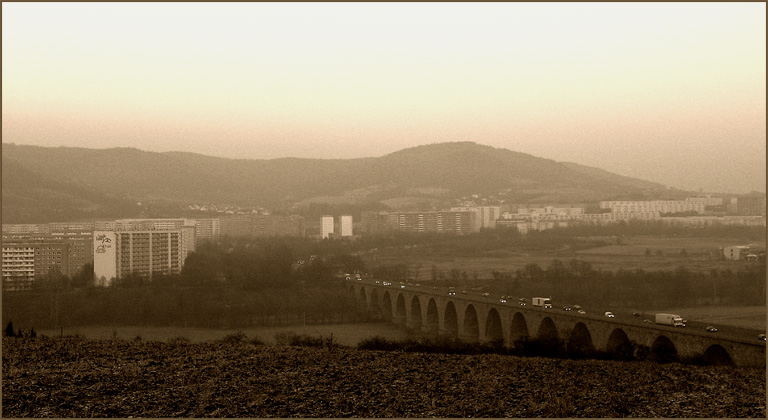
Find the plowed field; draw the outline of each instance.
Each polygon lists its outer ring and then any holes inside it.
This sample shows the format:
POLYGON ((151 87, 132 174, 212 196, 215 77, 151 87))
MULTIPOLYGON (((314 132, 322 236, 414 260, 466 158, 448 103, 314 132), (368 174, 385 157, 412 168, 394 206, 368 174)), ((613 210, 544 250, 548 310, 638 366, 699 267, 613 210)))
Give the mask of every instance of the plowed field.
POLYGON ((2 417, 413 417, 766 417, 765 370, 600 361, 579 361, 487 355, 467 356, 279 346, 258 346, 248 343, 170 343, 150 341, 4 338, 2 353, 2 417))

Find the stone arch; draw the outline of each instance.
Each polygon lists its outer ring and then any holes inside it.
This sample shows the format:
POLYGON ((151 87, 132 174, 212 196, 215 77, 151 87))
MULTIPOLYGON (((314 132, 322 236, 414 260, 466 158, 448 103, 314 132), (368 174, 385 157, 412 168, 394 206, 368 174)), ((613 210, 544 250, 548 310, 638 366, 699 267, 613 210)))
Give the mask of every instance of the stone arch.
POLYGON ((706 350, 703 355, 703 359, 704 363, 708 365, 723 366, 733 366, 734 364, 729 354, 726 349, 719 345, 715 344, 709 346, 706 350))
POLYGON ((479 323, 476 309, 473 305, 469 304, 465 310, 463 326, 463 335, 467 337, 468 339, 476 341, 479 340, 479 323))
POLYGON ((406 310, 405 299, 402 293, 399 293, 396 301, 395 316, 396 322, 400 323, 404 323, 406 320, 406 310))
POLYGON ((578 322, 571 331, 568 338, 566 349, 571 356, 580 357, 586 356, 594 351, 594 346, 591 335, 586 325, 582 322, 578 322))
POLYGON ((545 317, 540 323, 538 331, 537 338, 542 339, 559 339, 556 327, 553 321, 550 317, 545 317))
POLYGON ((420 301, 418 295, 414 295, 411 301, 411 308, 409 321, 410 321, 412 328, 418 331, 421 331, 422 323, 422 313, 420 301))
POLYGON ((677 350, 672 341, 668 337, 661 335, 655 339, 651 348, 651 358, 655 361, 661 363, 675 362, 679 361, 679 357, 677 353, 677 350))
POLYGON ((428 303, 426 318, 426 331, 431 333, 435 333, 439 332, 439 315, 437 305, 435 299, 431 298, 428 303))
POLYGON ((524 315, 520 312, 516 312, 512 320, 510 327, 510 339, 512 342, 523 339, 527 339, 529 335, 527 324, 524 315))
POLYGON ((366 292, 364 287, 361 287, 359 293, 360 302, 365 306, 369 304, 368 303, 366 292))
POLYGON ((445 332, 449 335, 454 337, 458 336, 458 320, 457 313, 455 308, 454 303, 449 301, 446 305, 444 317, 444 324, 445 332))
POLYGON ((486 340, 490 341, 497 340, 503 340, 503 333, 501 321, 500 316, 498 312, 495 308, 491 308, 488 313, 486 320, 485 330, 485 334, 486 340))
POLYGON ((385 321, 390 322, 392 319, 392 302, 391 297, 389 291, 385 291, 382 300, 382 316, 385 321))
POLYGON ((606 351, 612 354, 617 360, 632 360, 634 352, 633 346, 626 333, 620 328, 615 328, 609 336, 606 346, 606 351))

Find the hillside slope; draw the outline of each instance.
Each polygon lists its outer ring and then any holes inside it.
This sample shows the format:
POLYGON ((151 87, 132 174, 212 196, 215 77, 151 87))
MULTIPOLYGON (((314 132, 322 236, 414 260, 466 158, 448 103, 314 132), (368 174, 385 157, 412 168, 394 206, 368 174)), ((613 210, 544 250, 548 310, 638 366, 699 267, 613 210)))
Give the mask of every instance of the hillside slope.
POLYGON ((469 142, 417 146, 376 158, 340 159, 313 159, 287 158, 267 160, 228 159, 181 152, 155 153, 130 148, 94 149, 61 147, 51 148, 3 143, 3 208, 17 219, 19 203, 34 204, 52 191, 65 190, 73 202, 67 205, 75 209, 77 200, 97 200, 93 204, 99 208, 112 206, 111 201, 118 198, 130 201, 163 200, 179 204, 227 204, 284 208, 297 204, 342 196, 351 204, 378 202, 405 197, 425 197, 446 200, 473 193, 492 194, 503 191, 515 202, 572 202, 627 198, 646 198, 662 193, 666 189, 663 185, 616 175, 602 170, 540 158, 531 155, 469 142))

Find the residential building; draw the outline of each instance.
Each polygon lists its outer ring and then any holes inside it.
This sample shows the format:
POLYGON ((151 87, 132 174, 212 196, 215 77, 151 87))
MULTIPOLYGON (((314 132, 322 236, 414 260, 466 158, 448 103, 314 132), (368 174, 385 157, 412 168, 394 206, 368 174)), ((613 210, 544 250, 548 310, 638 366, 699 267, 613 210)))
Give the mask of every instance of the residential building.
POLYGON ((2 251, 2 287, 3 291, 18 291, 31 289, 33 283, 35 278, 35 250, 33 245, 28 243, 10 243, 3 240, 2 251))
POLYGON ((4 238, 2 249, 3 290, 10 291, 30 289, 35 279, 53 272, 57 272, 69 277, 77 275, 85 265, 93 261, 92 247, 90 238, 80 237, 63 237, 48 236, 39 238, 4 238))
POLYGON ((460 212, 471 212, 475 213, 473 230, 478 231, 483 228, 496 228, 496 221, 501 218, 502 211, 501 210, 501 206, 465 206, 463 207, 452 207, 449 211, 460 212))
POLYGON ((325 215, 327 216, 322 216, 321 221, 321 235, 322 239, 326 239, 334 234, 334 216, 325 215))
POLYGON ((202 219, 194 219, 195 229, 195 236, 198 241, 207 240, 214 240, 218 239, 221 234, 221 223, 220 219, 216 218, 206 218, 202 219))
POLYGON ((750 253, 750 247, 746 246, 732 246, 728 247, 723 247, 723 256, 728 260, 744 260, 750 253))
POLYGON ((407 212, 363 212, 361 225, 364 232, 370 234, 400 232, 421 232, 466 234, 476 230, 476 212, 472 211, 409 211, 407 212))
POLYGON ((347 237, 353 235, 353 215, 342 215, 340 218, 340 233, 342 237, 347 237))
POLYGON ((677 200, 655 200, 651 201, 604 201, 600 202, 600 209, 610 209, 612 213, 632 213, 649 214, 657 212, 661 214, 668 213, 678 213, 694 211, 700 214, 704 214, 705 203, 701 201, 677 200))
POLYGON ((112 285, 115 279, 122 278, 130 274, 137 274, 151 280, 153 276, 159 273, 166 274, 179 274, 183 266, 186 255, 185 236, 193 234, 194 228, 189 226, 187 229, 167 230, 146 230, 98 231, 94 232, 93 244, 94 250, 94 272, 97 285, 106 286, 112 285))

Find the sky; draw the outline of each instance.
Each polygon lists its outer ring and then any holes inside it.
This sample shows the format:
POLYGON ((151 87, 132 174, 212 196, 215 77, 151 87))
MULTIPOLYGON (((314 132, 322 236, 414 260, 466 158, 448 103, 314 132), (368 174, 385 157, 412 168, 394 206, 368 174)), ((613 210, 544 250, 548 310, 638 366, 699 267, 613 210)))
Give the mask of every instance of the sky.
POLYGON ((573 162, 693 191, 738 193, 766 191, 766 3, 2 3, 2 8, 2 142, 16 144, 96 148, 133 147, 152 152, 184 151, 229 158, 266 159, 289 157, 340 159, 380 156, 413 146, 467 140, 559 161, 573 162))

